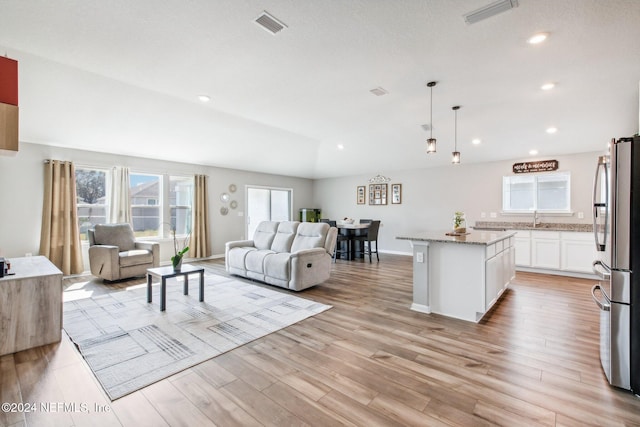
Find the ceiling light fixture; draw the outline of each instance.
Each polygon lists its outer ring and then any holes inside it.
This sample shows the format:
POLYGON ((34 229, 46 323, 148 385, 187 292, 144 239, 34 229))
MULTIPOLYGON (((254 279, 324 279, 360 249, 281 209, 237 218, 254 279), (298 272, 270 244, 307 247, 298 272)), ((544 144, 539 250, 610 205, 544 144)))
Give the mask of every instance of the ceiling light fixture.
POLYGON ((432 124, 433 102, 432 104, 433 98, 433 88, 437 83, 434 81, 427 83, 427 85, 431 90, 430 101, 430 122, 429 126, 430 130, 430 136, 427 140, 427 148, 426 150, 427 154, 436 153, 436 140, 437 139, 433 138, 432 132, 433 128, 432 124))
POLYGON ((553 89, 555 86, 555 84, 550 82, 551 83, 546 83, 541 86, 541 89, 545 91, 547 91, 553 89))
POLYGON ((538 151, 534 149, 532 150, 530 150, 529 153, 531 155, 537 155, 538 153, 538 151))
POLYGON ((467 24, 472 24, 480 21, 494 16, 501 13, 509 10, 518 6, 518 0, 499 0, 488 5, 462 16, 467 24))
POLYGON ((198 98, 201 102, 205 103, 210 101, 211 98, 207 95, 199 95, 198 98))
POLYGON ((472 140, 472 144, 477 145, 481 144, 481 139, 476 138, 472 140))
POLYGON ((546 40, 549 34, 547 33, 537 33, 528 39, 528 43, 531 44, 537 44, 541 43, 546 40))
POLYGON ((452 163, 455 164, 459 164, 460 162, 460 158, 461 156, 459 151, 457 151, 457 112, 460 108, 460 106, 454 106, 452 108, 454 112, 454 150, 452 153, 452 163))
POLYGON ((337 149, 342 151, 345 148, 343 144, 337 144, 337 149))
POLYGON ((555 127, 550 127, 546 129, 546 132, 550 134, 552 134, 556 133, 558 129, 555 127))

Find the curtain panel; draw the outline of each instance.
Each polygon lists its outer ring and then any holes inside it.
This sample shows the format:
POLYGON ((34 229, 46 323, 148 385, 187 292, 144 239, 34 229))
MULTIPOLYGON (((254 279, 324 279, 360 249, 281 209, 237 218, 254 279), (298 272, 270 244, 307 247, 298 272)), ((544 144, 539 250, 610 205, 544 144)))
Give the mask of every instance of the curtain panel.
POLYGON ((194 194, 193 217, 193 226, 190 249, 190 257, 195 258, 203 258, 211 256, 209 217, 208 184, 208 177, 205 175, 195 175, 194 180, 194 194))
POLYGON ((84 271, 81 249, 80 235, 78 225, 76 192, 75 169, 73 163, 54 160, 45 162, 43 211, 41 233, 40 254, 46 257, 61 270, 64 275, 79 274, 84 271))
POLYGON ((115 167, 112 172, 112 180, 109 219, 109 223, 128 223, 132 225, 132 220, 130 196, 130 186, 129 169, 125 167, 115 167))

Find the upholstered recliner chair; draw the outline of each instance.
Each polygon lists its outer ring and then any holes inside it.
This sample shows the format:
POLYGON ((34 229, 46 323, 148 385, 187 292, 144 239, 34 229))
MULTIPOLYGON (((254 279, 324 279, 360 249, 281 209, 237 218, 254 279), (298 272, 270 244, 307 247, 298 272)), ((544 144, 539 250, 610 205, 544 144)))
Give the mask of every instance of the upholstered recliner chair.
POLYGON ((90 271, 94 275, 108 281, 113 281, 134 277, 145 276, 147 268, 159 267, 159 243, 144 241, 136 241, 132 228, 129 224, 106 224, 96 225, 94 229, 88 230, 90 271))

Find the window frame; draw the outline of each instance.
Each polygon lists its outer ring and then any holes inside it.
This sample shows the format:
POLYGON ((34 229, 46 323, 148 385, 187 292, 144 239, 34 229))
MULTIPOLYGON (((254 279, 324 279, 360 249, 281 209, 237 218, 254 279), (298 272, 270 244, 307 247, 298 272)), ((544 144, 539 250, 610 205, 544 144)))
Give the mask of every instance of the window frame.
MULTIPOLYGON (((81 237, 81 241, 88 242, 88 236, 87 231, 83 232, 82 229, 84 225, 80 223, 80 219, 84 216, 79 215, 81 209, 101 207, 99 208, 104 208, 104 223, 109 223, 111 190, 111 169, 107 167, 97 167, 93 166, 77 165, 75 169, 76 176, 74 177, 76 186, 76 213, 78 216, 78 230, 81 237), (80 198, 78 194, 78 184, 77 175, 78 171, 93 171, 101 173, 104 173, 104 180, 105 178, 104 187, 105 187, 104 192, 105 204, 96 204, 80 203, 80 198)), ((96 225, 91 221, 92 226, 91 228, 96 225)))
MULTIPOLYGON (((130 193, 129 195, 131 207, 131 220, 133 225, 135 216, 134 211, 135 209, 156 208, 158 209, 158 226, 155 230, 155 234, 136 235, 135 225, 132 226, 137 239, 154 239, 166 237, 164 234, 164 229, 163 225, 165 216, 165 204, 164 190, 166 186, 165 183, 165 178, 168 174, 160 174, 151 172, 137 171, 131 171, 130 176, 129 189, 130 193), (143 204, 134 204, 132 191, 134 187, 132 187, 131 178, 134 176, 144 176, 157 177, 159 186, 157 198, 153 197, 146 197, 143 204), (148 203, 152 200, 158 201, 156 204, 148 203)), ((148 232, 153 229, 143 230, 148 232)))
POLYGON ((503 176, 502 187, 502 213, 507 214, 529 213, 535 211, 542 213, 553 214, 572 214, 571 201, 571 175, 570 171, 554 171, 554 172, 530 174, 520 174, 503 176), (544 178, 554 177, 555 176, 563 179, 566 184, 566 209, 545 209, 539 207, 540 194, 539 182, 544 178), (532 198, 533 196, 533 207, 524 209, 514 209, 509 205, 510 199, 508 196, 511 192, 510 188, 512 180, 527 178, 531 178, 533 185, 532 198))

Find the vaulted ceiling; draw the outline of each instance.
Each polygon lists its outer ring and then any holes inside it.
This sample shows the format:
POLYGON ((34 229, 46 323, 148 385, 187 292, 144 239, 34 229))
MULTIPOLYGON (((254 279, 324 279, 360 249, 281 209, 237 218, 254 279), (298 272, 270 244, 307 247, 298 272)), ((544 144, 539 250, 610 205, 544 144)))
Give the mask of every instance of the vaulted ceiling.
POLYGON ((603 150, 610 139, 638 133, 638 89, 640 77, 640 0, 518 0, 515 8, 471 25, 462 16, 492 2, 488 0, 240 0, 65 0, 1 0, 0 5, 0 53, 19 60, 20 141, 312 178, 319 178, 449 165, 454 143, 454 105, 459 105, 457 143, 464 164, 505 159, 547 159, 555 155, 603 150), (433 90, 433 136, 439 141, 437 154, 424 153, 431 113, 428 81, 438 81, 433 90), (272 35, 253 21, 265 10, 286 25, 286 29, 272 35), (536 32, 548 32, 548 39, 537 46, 526 42, 536 32), (369 90, 380 87, 388 93, 377 97, 369 90), (556 83, 551 91, 539 89, 546 82, 556 83), (200 102, 198 95, 210 96, 210 102, 200 102), (545 132, 550 126, 558 129, 553 135, 545 132))

